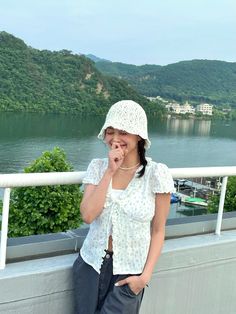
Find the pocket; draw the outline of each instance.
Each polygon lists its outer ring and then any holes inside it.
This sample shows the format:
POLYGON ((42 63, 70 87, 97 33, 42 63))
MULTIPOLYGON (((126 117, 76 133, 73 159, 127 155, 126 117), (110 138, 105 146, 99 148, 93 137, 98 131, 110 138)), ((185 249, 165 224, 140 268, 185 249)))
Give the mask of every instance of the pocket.
POLYGON ((119 287, 121 290, 122 294, 125 294, 126 296, 133 297, 137 297, 139 294, 140 293, 136 294, 135 294, 129 286, 130 285, 126 284, 124 285, 123 285, 119 287))
POLYGON ((129 294, 131 294, 132 296, 136 296, 139 294, 135 294, 131 288, 130 288, 129 284, 125 285, 128 287, 126 287, 127 289, 129 294))

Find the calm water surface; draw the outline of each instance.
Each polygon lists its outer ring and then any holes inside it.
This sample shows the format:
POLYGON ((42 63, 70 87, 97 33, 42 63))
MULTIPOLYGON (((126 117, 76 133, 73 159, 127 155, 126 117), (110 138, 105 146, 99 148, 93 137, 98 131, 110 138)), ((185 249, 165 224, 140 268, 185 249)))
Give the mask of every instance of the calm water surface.
MULTIPOLYGON (((0 173, 19 173, 44 151, 49 150, 56 146, 63 148, 66 153, 68 159, 72 164, 75 170, 79 171, 86 170, 88 164, 91 159, 97 157, 105 157, 107 153, 106 145, 97 139, 97 135, 104 121, 104 118, 98 117, 87 117, 47 114, 0 113, 0 173)), ((190 119, 186 120, 180 119, 173 119, 161 120, 152 117, 149 121, 149 136, 152 143, 147 155, 156 161, 165 163, 170 167, 218 166, 236 166, 236 121, 230 122, 203 120, 204 121, 190 119)), ((174 210, 173 217, 182 216, 174 210)))
MULTIPOLYGON (((85 170, 90 160, 96 157, 103 157, 107 155, 107 147, 100 141, 96 137, 104 121, 102 117, 86 117, 59 115, 48 114, 46 115, 40 114, 0 113, 0 173, 9 173, 20 172, 36 158, 40 156, 43 151, 52 149, 53 147, 58 146, 64 149, 75 170, 85 170)), ((236 121, 227 123, 222 121, 214 121, 206 120, 202 121, 190 119, 188 120, 176 119, 160 120, 152 117, 149 121, 149 134, 152 144, 147 154, 156 161, 163 162, 170 167, 213 166, 225 166, 236 165, 236 121)))

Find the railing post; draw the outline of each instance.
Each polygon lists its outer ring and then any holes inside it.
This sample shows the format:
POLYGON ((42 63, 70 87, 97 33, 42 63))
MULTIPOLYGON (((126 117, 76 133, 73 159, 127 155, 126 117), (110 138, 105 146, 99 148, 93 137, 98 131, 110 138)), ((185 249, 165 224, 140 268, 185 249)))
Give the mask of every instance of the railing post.
POLYGON ((218 212, 216 228, 215 233, 216 235, 220 235, 221 231, 222 219, 223 215, 224 201, 225 201, 226 189, 228 178, 226 175, 225 177, 223 177, 221 189, 219 205, 218 212))
POLYGON ((5 188, 4 190, 3 203, 2 220, 1 235, 0 254, 0 269, 5 269, 6 257, 7 241, 8 225, 9 210, 10 198, 10 188, 5 188))

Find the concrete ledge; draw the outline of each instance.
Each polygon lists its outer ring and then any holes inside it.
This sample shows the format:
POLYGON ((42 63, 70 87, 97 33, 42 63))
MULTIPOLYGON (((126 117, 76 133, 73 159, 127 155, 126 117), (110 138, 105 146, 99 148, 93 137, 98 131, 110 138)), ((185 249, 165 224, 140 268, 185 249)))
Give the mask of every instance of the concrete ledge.
POLYGON ((61 293, 63 291, 70 291, 73 289, 71 273, 71 267, 78 254, 72 254, 70 255, 66 255, 34 260, 8 264, 6 268, 0 272, 0 304, 5 303, 14 302, 57 293, 61 293))
POLYGON ((88 231, 88 227, 82 227, 77 229, 59 233, 53 234, 49 234, 29 236, 16 238, 9 238, 7 245, 7 262, 13 262, 22 260, 35 259, 42 257, 52 256, 73 253, 77 252, 79 247, 81 247, 86 235, 88 231))
POLYGON ((64 292, 54 294, 37 297, 29 299, 22 300, 5 304, 0 304, 0 309, 1 313, 8 314, 31 314, 42 313, 53 314, 62 313, 66 314, 69 313, 73 313, 73 302, 68 302, 69 299, 73 300, 73 291, 62 291, 64 292))
POLYGON ((158 313, 167 314, 231 314, 235 314, 236 304, 236 236, 236 231, 223 232, 221 237, 210 235, 197 236, 178 239, 167 240, 161 257, 153 275, 150 287, 146 289, 143 305, 142 314, 154 314, 158 313))
MULTIPOLYGON (((212 234, 193 236, 183 238, 166 240, 163 251, 152 277, 149 287, 145 291, 141 314, 224 314, 235 314, 236 304, 236 281, 236 231, 224 231, 220 237, 212 234)), ((73 314, 73 289, 71 268, 77 254, 64 255, 8 264, 5 270, 0 271, 0 313, 9 314, 37 314, 41 313, 60 314, 73 314)))
MULTIPOLYGON (((194 235, 199 234, 210 233, 214 233, 215 231, 217 219, 217 214, 209 214, 205 215, 196 216, 177 218, 171 219, 167 221, 166 232, 166 238, 173 238, 194 235)), ((236 229, 236 212, 235 211, 231 212, 227 212, 223 213, 222 227, 222 231, 227 230, 236 229)))
MULTIPOLYGON (((12 262, 30 259, 34 259, 51 256, 73 253, 77 252, 81 246, 88 231, 88 225, 83 225, 81 228, 55 234, 49 234, 32 236, 17 238, 8 238, 7 255, 7 263, 12 262)), ((167 221, 166 232, 166 239, 177 238, 206 233, 214 233, 216 224, 217 214, 210 214, 212 215, 193 216, 191 217, 171 219, 167 221)), ((224 214, 222 226, 222 230, 236 229, 236 212, 232 212, 224 214)))
POLYGON ((226 231, 220 236, 213 234, 201 235, 176 239, 166 240, 156 271, 159 273, 169 271, 186 267, 197 267, 209 264, 213 265, 216 261, 218 263, 225 260, 236 259, 236 231, 226 231))

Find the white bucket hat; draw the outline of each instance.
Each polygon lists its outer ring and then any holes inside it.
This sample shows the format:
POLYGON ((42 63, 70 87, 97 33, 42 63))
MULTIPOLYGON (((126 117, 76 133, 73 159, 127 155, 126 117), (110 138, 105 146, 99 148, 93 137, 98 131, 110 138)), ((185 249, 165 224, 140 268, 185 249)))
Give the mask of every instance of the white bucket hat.
POLYGON ((128 132, 128 133, 138 135, 145 140, 145 148, 148 149, 151 144, 150 140, 148 139, 147 120, 146 114, 143 108, 137 103, 131 100, 123 100, 118 102, 111 106, 107 114, 105 122, 99 134, 98 133, 98 138, 104 140, 105 136, 105 130, 110 127, 128 132))

